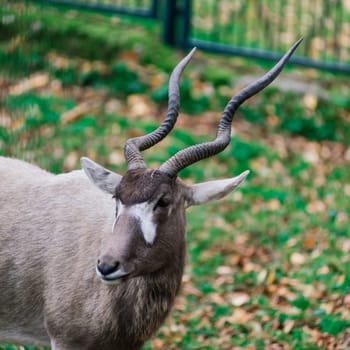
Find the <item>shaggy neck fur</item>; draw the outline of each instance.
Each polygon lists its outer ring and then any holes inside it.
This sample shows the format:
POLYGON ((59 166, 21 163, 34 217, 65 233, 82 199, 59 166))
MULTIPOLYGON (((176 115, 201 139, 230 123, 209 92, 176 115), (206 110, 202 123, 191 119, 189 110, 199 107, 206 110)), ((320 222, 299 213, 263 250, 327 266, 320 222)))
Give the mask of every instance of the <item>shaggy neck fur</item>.
POLYGON ((130 279, 117 286, 119 297, 114 299, 116 302, 114 306, 114 311, 117 318, 117 335, 118 343, 123 345, 117 350, 128 349, 140 349, 142 344, 150 338, 158 329, 164 321, 170 311, 180 287, 185 261, 185 244, 183 241, 183 247, 176 257, 163 269, 151 274, 130 279), (125 343, 125 338, 134 340, 134 343, 125 343))

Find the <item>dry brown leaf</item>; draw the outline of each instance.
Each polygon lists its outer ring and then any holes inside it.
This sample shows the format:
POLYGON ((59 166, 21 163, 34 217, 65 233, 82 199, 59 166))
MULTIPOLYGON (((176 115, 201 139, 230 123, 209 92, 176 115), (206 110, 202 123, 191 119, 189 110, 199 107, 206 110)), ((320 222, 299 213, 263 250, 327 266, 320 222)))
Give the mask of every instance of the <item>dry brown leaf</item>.
POLYGON ((271 211, 276 211, 281 208, 279 207, 281 206, 279 200, 277 199, 273 199, 269 200, 266 204, 268 210, 271 211))
POLYGON ((263 269, 258 273, 257 278, 257 282, 260 284, 264 282, 266 280, 267 282, 267 279, 268 273, 266 269, 263 269))
POLYGON ((154 90, 159 88, 163 85, 166 80, 166 79, 165 75, 161 74, 152 74, 149 80, 149 84, 150 88, 154 90))
POLYGON ((293 252, 290 257, 290 262, 294 265, 298 266, 303 265, 306 261, 306 259, 304 255, 298 252, 293 252))
POLYGON ((203 293, 191 283, 189 282, 185 283, 184 282, 182 289, 184 294, 188 295, 192 295, 197 297, 200 298, 203 296, 203 293))
POLYGON ((0 127, 6 128, 10 128, 12 119, 10 117, 5 111, 0 111, 0 127))
POLYGON ((281 122, 280 118, 279 118, 275 115, 269 115, 267 118, 267 123, 272 127, 277 127, 281 122))
POLYGON ((323 310, 328 314, 331 314, 334 308, 334 307, 333 303, 323 303, 318 307, 323 310))
POLYGON ((322 267, 317 270, 317 275, 325 275, 329 273, 330 271, 329 267, 326 265, 322 267))
POLYGON ((267 285, 271 285, 275 280, 275 270, 273 269, 271 270, 270 270, 268 274, 266 279, 266 283, 267 285))
POLYGON ((111 153, 110 154, 108 159, 110 164, 119 165, 123 165, 125 161, 125 159, 123 153, 120 151, 116 150, 111 153))
POLYGON ((232 293, 229 298, 231 299, 229 300, 232 305, 238 307, 243 305, 249 303, 250 299, 250 297, 247 293, 241 292, 237 292, 239 293, 232 293))
POLYGON ((314 250, 317 244, 317 236, 313 234, 314 235, 306 235, 303 240, 303 247, 308 250, 314 250))
POLYGON ((165 345, 164 341, 158 338, 156 338, 151 341, 152 345, 152 349, 157 350, 161 350, 165 348, 165 345))
POLYGON ((308 204, 306 208, 307 212, 311 214, 320 213, 325 212, 326 208, 326 204, 322 201, 318 199, 316 199, 308 204))
POLYGON ((66 69, 70 66, 70 62, 66 57, 62 56, 59 55, 54 52, 50 52, 47 56, 47 58, 50 64, 57 69, 62 69, 62 70, 66 69))
POLYGON ((225 304, 225 300, 221 294, 217 293, 212 293, 208 295, 209 300, 214 304, 221 305, 225 304))
POLYGON ((36 73, 34 74, 28 78, 20 81, 14 85, 10 87, 9 92, 9 94, 14 95, 19 95, 27 92, 31 90, 38 89, 47 86, 49 82, 49 75, 46 73, 36 73))
POLYGON ((91 113, 92 111, 93 110, 97 108, 97 104, 92 102, 86 101, 88 102, 83 102, 78 105, 72 109, 63 113, 61 116, 61 123, 64 124, 72 123, 87 113, 91 113))
POLYGON ((312 111, 316 111, 314 110, 317 108, 318 102, 318 97, 313 94, 305 94, 303 98, 303 105, 308 109, 312 111))
POLYGON ((153 118, 156 113, 156 109, 153 103, 147 96, 143 95, 139 95, 135 94, 128 96, 127 103, 129 110, 129 116, 133 118, 137 118, 142 117, 143 119, 150 116, 153 118))
POLYGON ((249 321, 252 315, 246 311, 242 308, 239 307, 235 309, 233 314, 227 320, 231 323, 240 324, 244 324, 248 321, 249 321))
POLYGON ((139 54, 135 51, 124 51, 119 55, 118 60, 122 61, 133 62, 139 64, 139 54))
POLYGON ((69 153, 68 154, 64 160, 64 169, 69 171, 74 169, 76 166, 79 157, 77 152, 73 151, 69 153))
POLYGON ((233 273, 233 268, 230 266, 220 266, 218 267, 216 272, 220 275, 230 275, 230 277, 233 273))

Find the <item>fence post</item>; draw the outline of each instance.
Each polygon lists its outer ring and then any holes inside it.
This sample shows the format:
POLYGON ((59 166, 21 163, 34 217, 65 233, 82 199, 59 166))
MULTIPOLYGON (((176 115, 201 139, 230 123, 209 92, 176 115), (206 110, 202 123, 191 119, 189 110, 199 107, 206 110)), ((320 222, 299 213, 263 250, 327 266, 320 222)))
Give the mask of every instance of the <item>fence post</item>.
POLYGON ((191 0, 165 0, 164 5, 163 14, 164 12, 163 21, 163 40, 166 44, 177 47, 184 48, 187 46, 187 42, 189 34, 190 22, 191 0))

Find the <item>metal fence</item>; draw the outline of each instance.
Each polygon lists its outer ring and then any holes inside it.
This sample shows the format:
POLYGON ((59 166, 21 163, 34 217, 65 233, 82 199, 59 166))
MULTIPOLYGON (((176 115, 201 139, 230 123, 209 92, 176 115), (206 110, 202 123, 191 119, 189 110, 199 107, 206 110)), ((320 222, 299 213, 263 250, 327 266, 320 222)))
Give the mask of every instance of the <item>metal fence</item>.
POLYGON ((350 73, 350 0, 283 0, 241 0, 192 0, 187 3, 190 13, 188 26, 189 30, 185 39, 185 44, 191 46, 195 45, 201 48, 213 51, 274 60, 279 57, 279 53, 287 50, 293 42, 303 37, 304 41, 297 53, 302 56, 292 58, 294 62, 302 65, 350 73))
POLYGON ((43 0, 39 2, 60 6, 62 6, 79 9, 89 10, 113 14, 121 14, 141 17, 152 18, 157 18, 157 0, 43 0))
POLYGON ((301 0, 154 0, 47 0, 43 2, 105 12, 126 14, 153 18, 157 18, 162 22, 163 34, 163 40, 168 44, 184 48, 196 46, 201 49, 208 51, 256 58, 268 60, 275 60, 300 37, 304 37, 303 45, 298 50, 299 55, 292 58, 293 63, 307 66, 350 74, 350 0, 317 0, 311 1, 301 0))

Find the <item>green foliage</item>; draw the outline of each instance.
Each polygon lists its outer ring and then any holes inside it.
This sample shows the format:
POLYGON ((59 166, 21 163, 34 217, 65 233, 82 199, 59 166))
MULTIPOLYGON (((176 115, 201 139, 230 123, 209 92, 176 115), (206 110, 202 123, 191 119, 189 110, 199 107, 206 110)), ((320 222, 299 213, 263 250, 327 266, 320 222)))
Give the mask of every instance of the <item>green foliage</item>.
MULTIPOLYGON (((198 97, 194 97, 192 92, 193 88, 190 80, 184 79, 180 85, 180 93, 182 102, 181 105, 181 109, 186 113, 194 114, 198 114, 202 113, 207 110, 210 103, 208 97, 203 95, 198 97)), ((168 88, 167 83, 156 89, 152 92, 151 97, 155 103, 166 102, 168 98, 168 88)))
MULTIPOLYGON (((19 350, 19 347, 14 345, 6 344, 0 344, 0 350, 19 350)), ((48 350, 48 348, 38 347, 25 346, 21 346, 20 349, 21 350, 48 350)))
POLYGON ((293 300, 291 304, 296 307, 303 311, 309 309, 310 305, 310 301, 302 295, 300 295, 295 299, 293 300))
POLYGON ((118 93, 123 95, 123 96, 132 94, 141 93, 145 92, 146 87, 141 83, 139 82, 137 74, 129 69, 125 63, 118 63, 112 67, 112 74, 111 80, 109 83, 110 88, 112 93, 118 93))
POLYGON ((219 66, 214 66, 214 65, 206 68, 202 73, 201 78, 205 81, 210 81, 215 87, 219 87, 221 85, 228 85, 231 83, 232 77, 232 72, 230 69, 221 67, 219 66))
POLYGON ((288 92, 281 93, 279 90, 270 88, 263 92, 259 96, 258 103, 252 107, 242 107, 242 111, 246 119, 252 122, 258 123, 262 125, 266 125, 266 116, 272 111, 279 119, 278 124, 272 129, 275 131, 286 131, 292 134, 301 135, 309 139, 319 141, 326 140, 346 142, 350 139, 350 131, 343 128, 343 108, 347 108, 349 99, 342 97, 331 97, 336 100, 330 104, 330 100, 319 99, 317 107, 315 111, 309 112, 302 103, 300 95, 294 93, 288 92))
POLYGON ((9 75, 14 76, 24 76, 32 72, 45 68, 45 61, 39 53, 34 50, 29 51, 22 48, 17 48, 10 52, 5 49, 5 50, 0 46, 0 70, 9 75))
POLYGON ((182 98, 182 103, 181 107, 185 113, 198 114, 203 112, 208 109, 209 101, 207 97, 203 95, 198 97, 194 97, 192 94, 193 89, 192 84, 190 80, 184 79, 182 85, 181 83, 180 91, 182 98))
POLYGON ((335 336, 339 334, 349 328, 350 328, 350 324, 349 320, 340 319, 336 316, 327 316, 323 318, 322 319, 320 323, 320 328, 322 331, 327 333, 333 336, 335 336))

